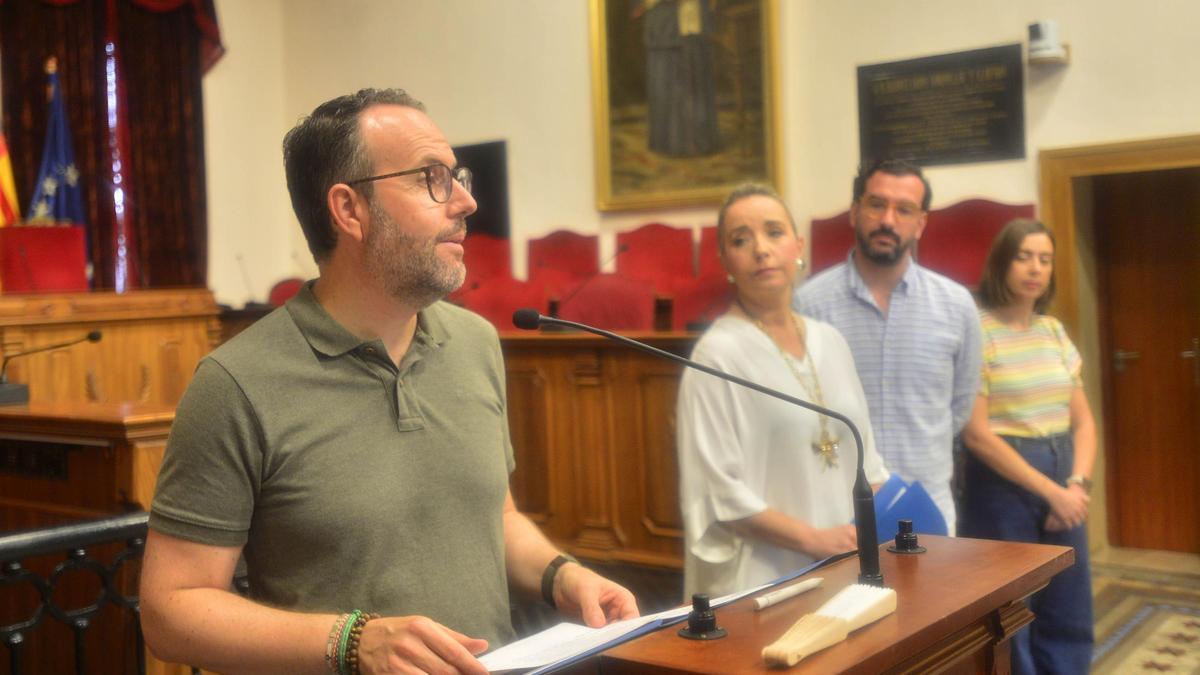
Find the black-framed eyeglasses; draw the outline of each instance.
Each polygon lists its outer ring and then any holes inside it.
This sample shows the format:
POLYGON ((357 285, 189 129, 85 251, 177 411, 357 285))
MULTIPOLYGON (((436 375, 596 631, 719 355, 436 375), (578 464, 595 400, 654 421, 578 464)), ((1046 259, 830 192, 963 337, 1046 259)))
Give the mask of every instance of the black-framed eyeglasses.
POLYGON ((457 181, 469 194, 471 190, 473 174, 469 168, 460 165, 452 169, 441 162, 407 170, 347 181, 346 184, 352 186, 358 184, 419 173, 423 173, 430 198, 437 203, 445 203, 449 201, 453 191, 453 182, 457 181))
POLYGON ((915 223, 925 211, 917 204, 905 201, 897 202, 890 202, 883 198, 870 195, 861 197, 860 204, 863 212, 873 220, 883 219, 889 209, 894 209, 897 221, 906 224, 915 223))

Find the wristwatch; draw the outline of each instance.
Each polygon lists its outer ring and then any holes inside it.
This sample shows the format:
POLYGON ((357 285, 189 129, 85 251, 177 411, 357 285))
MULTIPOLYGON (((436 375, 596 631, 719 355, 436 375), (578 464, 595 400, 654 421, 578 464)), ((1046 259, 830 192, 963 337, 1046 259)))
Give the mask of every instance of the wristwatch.
POLYGON ((1072 474, 1065 480, 1065 484, 1069 486, 1073 484, 1079 485, 1086 493, 1090 494, 1092 487, 1092 480, 1089 478, 1080 474, 1072 474))
POLYGON ((559 555, 548 564, 543 573, 541 583, 541 590, 544 601, 552 608, 557 609, 555 600, 553 594, 554 581, 560 567, 568 562, 579 564, 579 561, 573 556, 564 553, 559 555))

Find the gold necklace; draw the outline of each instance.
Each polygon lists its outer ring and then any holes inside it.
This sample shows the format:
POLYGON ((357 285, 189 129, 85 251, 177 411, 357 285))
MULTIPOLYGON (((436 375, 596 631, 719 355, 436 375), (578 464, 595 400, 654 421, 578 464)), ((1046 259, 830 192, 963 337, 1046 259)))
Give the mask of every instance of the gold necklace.
MULTIPOLYGON (((763 322, 749 313, 739 299, 738 304, 742 311, 779 351, 781 357, 810 400, 815 400, 817 405, 825 407, 820 379, 806 342, 805 333, 795 313, 788 311, 797 335, 804 350, 804 359, 812 374, 812 389, 795 365, 794 360, 768 333, 763 322)), ((818 413, 820 439, 812 443, 813 450, 824 462, 826 468, 837 468, 839 444, 828 431, 828 416, 818 413)))

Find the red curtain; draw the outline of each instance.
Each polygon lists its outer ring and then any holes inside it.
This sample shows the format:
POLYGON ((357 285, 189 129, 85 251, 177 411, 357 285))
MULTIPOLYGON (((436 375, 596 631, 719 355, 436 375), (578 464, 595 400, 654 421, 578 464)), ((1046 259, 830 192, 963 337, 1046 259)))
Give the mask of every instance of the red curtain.
POLYGON ((45 60, 57 56, 60 84, 68 109, 77 165, 84 185, 90 258, 94 268, 93 286, 98 289, 116 289, 206 285, 207 229, 201 76, 223 53, 212 0, 0 0, 0 53, 2 60, 4 130, 8 139, 19 196, 28 200, 40 161, 47 114, 45 60), (109 88, 114 83, 118 117, 110 120, 109 88), (111 43, 117 71, 111 74, 107 48, 111 43), (119 138, 118 154, 109 144, 119 138))

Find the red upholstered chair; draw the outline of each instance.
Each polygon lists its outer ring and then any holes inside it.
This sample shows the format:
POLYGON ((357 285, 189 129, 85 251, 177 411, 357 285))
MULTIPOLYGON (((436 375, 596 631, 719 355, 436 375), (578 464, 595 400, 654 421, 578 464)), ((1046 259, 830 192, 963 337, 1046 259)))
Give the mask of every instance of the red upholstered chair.
POLYGON ((559 316, 564 319, 587 324, 609 330, 652 330, 654 321, 654 291, 649 283, 613 274, 600 274, 586 281, 559 309, 559 316))
POLYGON ((547 299, 544 288, 538 284, 516 280, 509 277, 495 277, 476 287, 462 292, 454 300, 462 306, 481 315, 495 326, 498 331, 512 331, 516 329, 511 320, 514 311, 526 307, 535 309, 544 314, 547 310, 547 299))
POLYGON ((725 278, 722 271, 722 276, 711 276, 692 280, 688 283, 677 288, 673 295, 672 318, 672 326, 674 330, 686 330, 710 323, 727 310, 732 300, 732 287, 725 278))
POLYGON ((617 233, 616 272, 627 278, 649 282, 658 293, 672 293, 675 287, 694 278, 694 249, 691 231, 671 227, 657 222, 641 226, 633 231, 617 233))
POLYGON ((708 278, 715 277, 725 279, 726 273, 719 260, 719 246, 716 225, 702 228, 698 254, 697 277, 702 278, 708 278))
POLYGON ((293 277, 284 279, 273 285, 269 293, 268 300, 268 304, 274 307, 278 307, 284 304, 295 295, 303 286, 305 280, 293 277))
POLYGON ((510 241, 506 238, 499 238, 483 233, 469 235, 464 242, 464 263, 466 267, 466 280, 464 285, 475 286, 484 281, 497 277, 512 277, 511 268, 510 241))
POLYGON ((560 229, 548 235, 528 242, 528 275, 530 282, 543 285, 550 297, 561 297, 580 281, 596 275, 599 271, 598 250, 598 238, 594 235, 583 235, 560 229))
POLYGON ((464 242, 464 264, 466 268, 466 277, 461 287, 451 294, 450 299, 455 302, 465 293, 495 278, 511 278, 510 241, 506 238, 499 238, 486 234, 469 234, 464 242))
POLYGON ((1006 223, 1015 218, 1032 218, 1035 213, 1033 204, 1012 205, 981 199, 971 199, 930 213, 918 250, 918 259, 921 265, 947 276, 971 288, 976 288, 981 277, 987 253, 995 236, 1006 223))
POLYGON ((833 217, 825 219, 815 219, 811 221, 810 242, 812 267, 811 274, 815 274, 823 270, 845 261, 850 250, 854 247, 855 241, 854 232, 850 225, 849 212, 845 211, 833 217))

